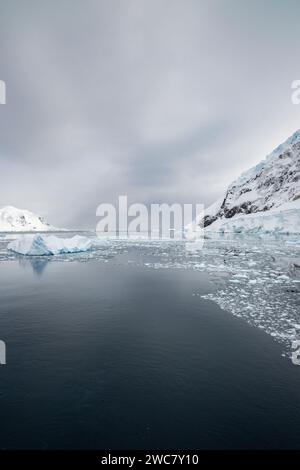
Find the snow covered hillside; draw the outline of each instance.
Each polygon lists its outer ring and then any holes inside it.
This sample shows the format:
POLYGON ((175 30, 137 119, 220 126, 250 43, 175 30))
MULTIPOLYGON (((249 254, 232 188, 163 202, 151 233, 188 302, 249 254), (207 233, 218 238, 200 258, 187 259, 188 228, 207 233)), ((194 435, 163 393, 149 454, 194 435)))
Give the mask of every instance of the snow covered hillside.
POLYGON ((52 231, 60 231, 56 228, 47 223, 43 218, 27 210, 18 209, 12 206, 6 206, 0 210, 0 232, 22 232, 39 231, 43 232, 52 231))
POLYGON ((289 139, 278 147, 263 161, 243 174, 229 186, 224 198, 220 199, 206 210, 202 221, 207 230, 226 232, 265 232, 288 233, 300 233, 300 130, 292 135, 289 139))

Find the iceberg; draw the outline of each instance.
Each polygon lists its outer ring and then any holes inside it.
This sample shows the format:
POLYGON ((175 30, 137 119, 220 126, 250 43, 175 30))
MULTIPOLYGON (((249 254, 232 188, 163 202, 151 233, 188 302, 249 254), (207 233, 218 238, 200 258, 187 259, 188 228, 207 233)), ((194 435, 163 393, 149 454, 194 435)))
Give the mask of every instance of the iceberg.
POLYGON ((46 256, 70 253, 76 253, 90 251, 93 247, 93 243, 91 239, 83 236, 76 235, 71 238, 60 238, 53 235, 46 236, 46 235, 37 234, 35 235, 25 235, 17 239, 12 241, 8 244, 7 249, 19 254, 29 256, 46 256))

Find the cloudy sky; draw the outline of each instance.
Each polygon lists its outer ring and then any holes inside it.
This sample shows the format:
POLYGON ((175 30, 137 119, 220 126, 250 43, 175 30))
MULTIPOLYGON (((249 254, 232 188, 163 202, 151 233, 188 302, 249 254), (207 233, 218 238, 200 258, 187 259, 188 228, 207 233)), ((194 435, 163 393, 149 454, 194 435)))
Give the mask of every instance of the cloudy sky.
POLYGON ((0 0, 0 78, 7 83, 7 104, 0 107, 0 206, 13 205, 40 213, 56 226, 94 227, 96 223, 95 210, 100 202, 115 202, 119 194, 127 194, 130 202, 195 202, 209 204, 222 195, 228 184, 243 171, 257 162, 300 127, 300 106, 291 104, 291 82, 300 78, 299 54, 300 36, 299 20, 300 4, 297 0, 137 0, 0 0))

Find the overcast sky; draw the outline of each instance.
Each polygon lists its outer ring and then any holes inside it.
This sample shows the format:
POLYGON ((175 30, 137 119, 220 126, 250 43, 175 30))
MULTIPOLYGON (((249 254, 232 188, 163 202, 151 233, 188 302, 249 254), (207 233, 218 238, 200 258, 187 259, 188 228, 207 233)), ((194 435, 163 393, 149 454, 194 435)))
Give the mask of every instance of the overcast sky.
POLYGON ((94 227, 97 221, 95 215, 96 206, 102 202, 114 202, 119 194, 127 194, 130 202, 195 202, 209 204, 221 196, 232 179, 257 162, 300 127, 300 107, 291 104, 291 82, 300 78, 299 54, 300 38, 300 2, 295 0, 92 0, 0 0, 0 78, 7 83, 7 104, 0 107, 0 206, 10 205, 31 210, 45 216, 54 225, 66 227, 94 227))

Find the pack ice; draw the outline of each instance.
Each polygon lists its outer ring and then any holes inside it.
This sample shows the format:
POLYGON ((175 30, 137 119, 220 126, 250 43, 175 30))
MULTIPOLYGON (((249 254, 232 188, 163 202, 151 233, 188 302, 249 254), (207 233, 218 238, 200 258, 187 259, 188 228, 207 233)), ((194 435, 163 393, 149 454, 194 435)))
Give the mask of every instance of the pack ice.
POLYGON ((58 254, 72 253, 85 252, 91 250, 93 245, 92 240, 83 236, 76 235, 71 238, 60 238, 53 235, 45 235, 37 234, 35 235, 25 235, 9 243, 7 249, 16 253, 29 256, 57 255, 58 254))

